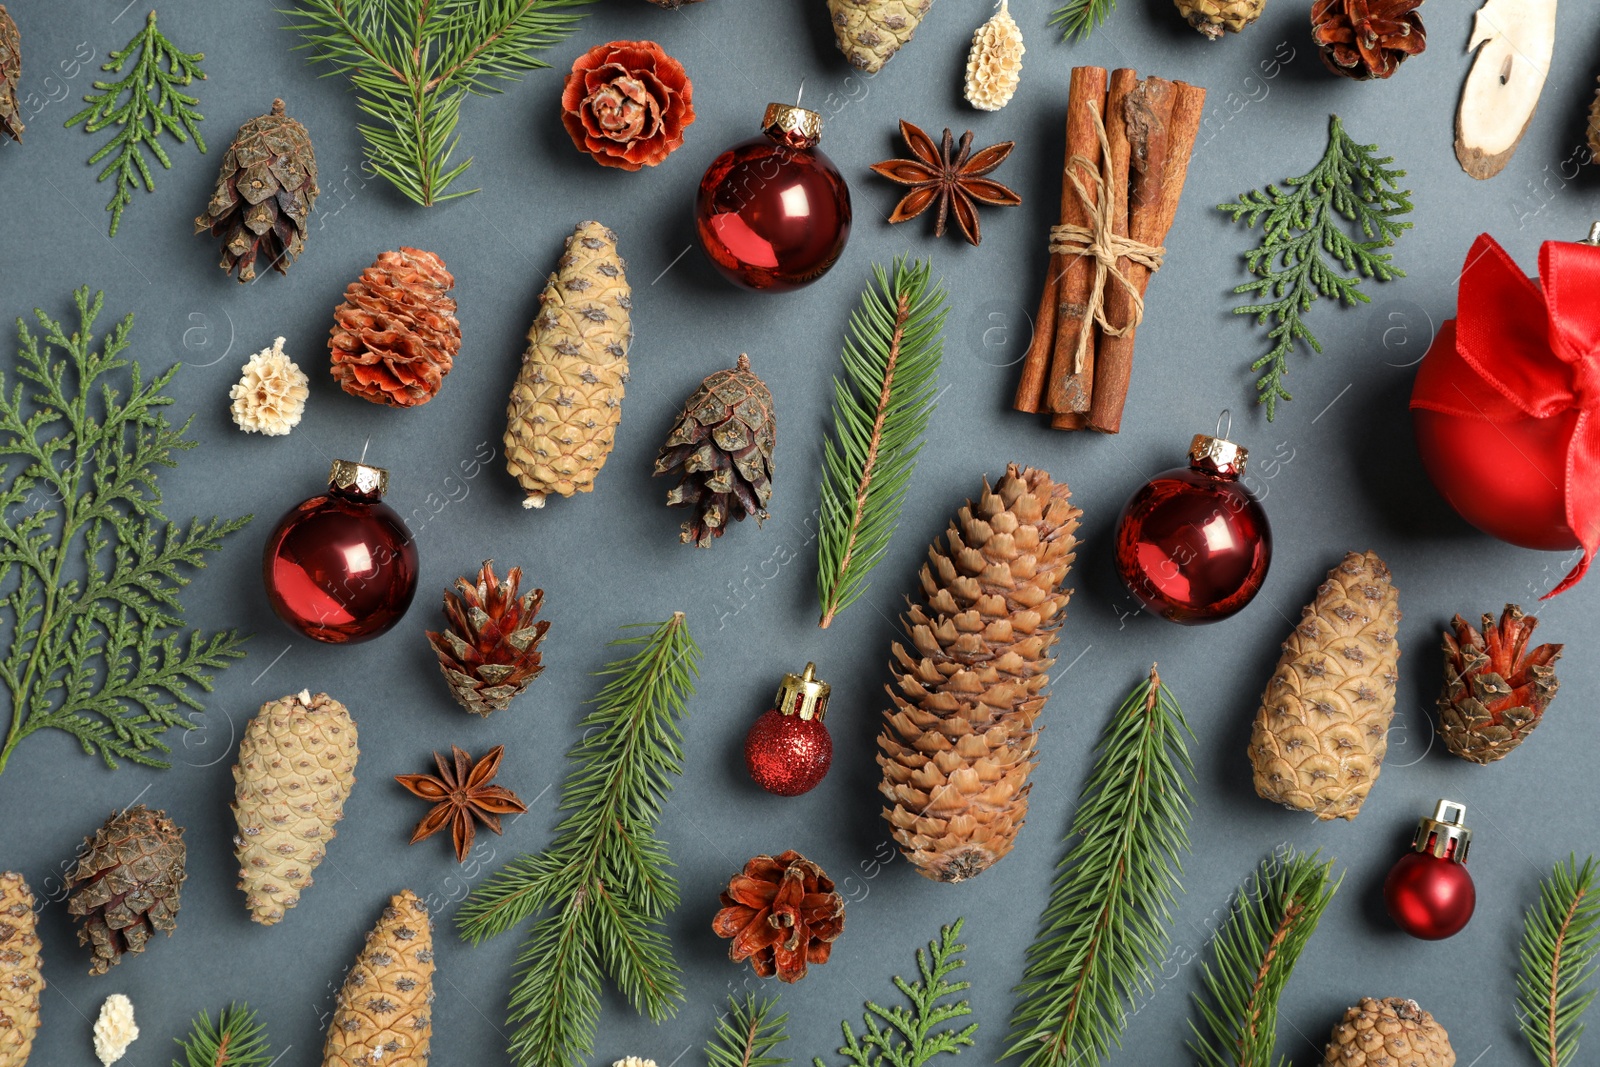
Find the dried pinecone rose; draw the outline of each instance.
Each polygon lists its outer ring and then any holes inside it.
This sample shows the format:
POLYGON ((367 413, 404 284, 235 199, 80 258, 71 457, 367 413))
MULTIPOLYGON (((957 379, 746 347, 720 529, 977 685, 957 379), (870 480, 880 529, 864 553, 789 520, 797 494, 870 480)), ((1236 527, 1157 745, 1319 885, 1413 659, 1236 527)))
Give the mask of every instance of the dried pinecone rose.
POLYGON ((455 301, 448 295, 455 279, 435 253, 403 246, 399 251, 386 251, 346 289, 345 300, 335 310, 335 324, 330 333, 331 373, 346 393, 369 401, 399 407, 420 406, 438 393, 460 347, 461 335, 455 301))
POLYGON ((741 874, 735 876, 720 897, 723 906, 713 920, 713 931, 719 936, 732 939, 728 956, 736 963, 749 959, 758 975, 792 983, 806 976, 808 963, 825 964, 844 925, 844 901, 822 869, 792 849, 777 856, 760 855, 748 861, 741 874))
POLYGON ((616 41, 594 47, 578 59, 566 79, 562 97, 563 121, 575 145, 602 165, 633 171, 658 164, 683 143, 685 129, 696 119, 692 101, 692 85, 682 65, 651 41, 616 41))
POLYGON ((1313 35, 1325 66, 1332 72, 1357 80, 1391 77, 1407 56, 1423 53, 1426 45, 1425 30, 1417 10, 1423 0, 1316 0, 1311 11, 1313 35))

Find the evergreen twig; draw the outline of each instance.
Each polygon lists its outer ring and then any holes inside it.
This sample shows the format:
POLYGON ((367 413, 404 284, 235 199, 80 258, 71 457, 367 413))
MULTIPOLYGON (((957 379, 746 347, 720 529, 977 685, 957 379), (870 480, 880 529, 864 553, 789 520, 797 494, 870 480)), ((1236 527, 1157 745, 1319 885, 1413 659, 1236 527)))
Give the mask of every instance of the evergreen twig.
POLYGON ((183 1050, 183 1058, 172 1060, 172 1067, 268 1067, 273 1062, 264 1026, 257 1019, 256 1014, 248 1005, 230 1004, 213 1023, 205 1010, 195 1019, 188 1038, 174 1040, 183 1050))
POLYGON ((1084 40, 1108 18, 1115 9, 1117 0, 1067 0, 1052 13, 1050 25, 1062 25, 1064 39, 1084 40))
POLYGON ((773 1054, 773 1050, 787 1041, 787 1013, 777 1013, 779 997, 758 999, 753 993, 747 993, 743 999, 730 996, 728 1011, 719 1018, 711 1039, 704 1050, 708 1067, 783 1067, 791 1062, 791 1058, 773 1054))
POLYGON ((1586 1027, 1582 1017, 1596 996, 1595 988, 1584 988, 1595 975, 1600 951, 1600 897, 1595 859, 1586 858, 1580 868, 1575 855, 1556 865, 1550 877, 1541 882, 1539 900, 1527 913, 1519 955, 1521 964, 1517 985, 1521 1030, 1542 1067, 1567 1067, 1577 1062, 1578 1042, 1586 1027))

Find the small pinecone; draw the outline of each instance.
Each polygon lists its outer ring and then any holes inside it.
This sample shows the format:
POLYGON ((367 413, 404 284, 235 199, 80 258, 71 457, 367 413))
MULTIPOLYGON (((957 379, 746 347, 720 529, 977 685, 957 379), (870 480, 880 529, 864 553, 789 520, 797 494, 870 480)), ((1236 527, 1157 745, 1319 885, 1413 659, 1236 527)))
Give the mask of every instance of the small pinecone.
POLYGON ((1324 1067, 1455 1067, 1456 1056, 1445 1030, 1413 1000, 1398 998, 1363 998, 1357 1006, 1349 1008, 1334 1029, 1325 1053, 1324 1067))
POLYGON ((1399 648, 1396 638, 1401 618, 1398 593, 1388 568, 1375 553, 1350 553, 1331 571, 1287 640, 1258 710, 1248 750, 1258 796, 1294 810, 1314 812, 1320 820, 1354 819, 1380 773, 1395 702, 1399 648))
POLYGON ((275 98, 270 112, 244 123, 223 158, 216 187, 204 213, 195 219, 195 232, 222 238, 222 270, 236 273, 241 284, 255 279, 257 255, 265 255, 269 267, 283 274, 304 249, 309 217, 319 193, 315 155, 305 126, 286 115, 284 100, 275 98))
POLYGON ((1562 644, 1545 644, 1529 648, 1538 618, 1524 615, 1519 606, 1507 604, 1497 625, 1491 615, 1484 613, 1482 633, 1457 614, 1453 620, 1454 633, 1444 632, 1445 682, 1438 704, 1443 742, 1451 753, 1482 765, 1501 759, 1523 742, 1541 720, 1559 685, 1553 664, 1562 655, 1562 644))
POLYGON ((324 858, 356 779, 354 773, 359 753, 356 725, 344 705, 323 693, 299 692, 265 703, 246 727, 233 773, 236 791, 233 809, 238 829, 233 842, 240 867, 238 888, 244 891, 252 920, 267 926, 279 922, 313 881, 312 873, 324 858))
POLYGON ((1019 83, 1025 46, 1020 27, 1008 11, 1008 0, 1002 0, 999 11, 976 30, 970 46, 964 83, 964 98, 975 108, 986 111, 998 111, 1012 99, 1019 83))
POLYGON ((932 5, 932 0, 827 0, 838 47, 855 68, 874 74, 904 45, 911 41, 916 30, 932 5))
POLYGON ((34 899, 21 874, 0 871, 0 1067, 22 1067, 28 1061, 34 1038, 39 1026, 40 993, 46 987, 41 972, 41 942, 36 933, 34 899))
POLYGON ((924 602, 914 603, 901 621, 913 647, 893 644, 893 704, 879 738, 880 791, 890 804, 883 812, 902 851, 925 877, 956 883, 982 872, 1010 852, 1024 820, 1037 740, 1035 722, 1046 702, 1047 671, 1071 590, 1060 589, 1074 560, 1081 511, 1070 503, 1070 490, 1043 471, 1012 465, 1002 479, 960 510, 942 545, 935 541, 920 575, 924 602))
POLYGON ((347 974, 336 1001, 324 1048, 322 1067, 427 1067, 431 1037, 434 963, 430 920, 426 904, 408 889, 391 898, 376 926, 368 934, 364 948, 347 974))
POLYGON ((522 569, 513 566, 502 581, 493 573, 492 560, 483 562, 475 583, 463 576, 456 581, 457 594, 444 592, 443 610, 449 625, 443 632, 426 632, 454 699, 467 711, 486 717, 492 712, 504 710, 543 669, 539 644, 549 626, 549 621, 534 621, 542 603, 543 591, 537 588, 519 596, 522 569))
POLYGON ((1226 33, 1238 33, 1258 19, 1264 10, 1266 0, 1175 0, 1178 11, 1192 27, 1211 40, 1219 40, 1226 33))
POLYGON ((657 476, 680 473, 680 481, 667 495, 668 506, 695 508, 695 517, 682 524, 681 542, 705 548, 724 533, 727 523, 755 515, 759 524, 768 517, 766 507, 771 497, 772 456, 776 427, 773 398, 766 384, 750 370, 749 356, 741 353, 733 369, 712 373, 686 402, 675 427, 659 451, 654 471, 657 476))
POLYGON ((844 902, 823 870, 792 849, 775 856, 763 855, 750 859, 720 896, 722 907, 713 919, 712 929, 718 936, 731 939, 729 955, 734 962, 749 960, 758 975, 793 984, 806 976, 808 964, 826 964, 845 923, 844 902))
POLYGON ((1314 42, 1318 45, 1324 65, 1332 72, 1357 80, 1389 78, 1408 56, 1422 53, 1426 46, 1426 33, 1417 10, 1423 0, 1316 0, 1311 10, 1314 42))
POLYGON ((628 349, 632 339, 631 294, 613 231, 595 221, 578 224, 540 298, 540 310, 527 336, 529 344, 508 405, 505 441, 508 470, 525 491, 524 508, 542 508, 550 493, 565 497, 594 490, 594 481, 613 449, 628 372, 628 349))
POLYGON ((25 128, 22 121, 16 91, 21 71, 20 33, 14 21, 7 11, 4 5, 0 5, 0 132, 19 142, 25 128))
POLYGON ((139 804, 115 814, 84 843, 81 857, 67 880, 69 892, 67 912, 80 920, 79 944, 92 946, 91 974, 104 974, 126 954, 142 952, 157 931, 171 934, 175 929, 185 871, 186 851, 181 830, 161 812, 139 804))
POLYGON ((461 345, 461 333, 454 300, 447 295, 455 280, 437 254, 403 246, 399 251, 386 251, 346 289, 344 302, 337 307, 329 341, 332 376, 349 395, 397 407, 419 406, 437 395, 461 345))

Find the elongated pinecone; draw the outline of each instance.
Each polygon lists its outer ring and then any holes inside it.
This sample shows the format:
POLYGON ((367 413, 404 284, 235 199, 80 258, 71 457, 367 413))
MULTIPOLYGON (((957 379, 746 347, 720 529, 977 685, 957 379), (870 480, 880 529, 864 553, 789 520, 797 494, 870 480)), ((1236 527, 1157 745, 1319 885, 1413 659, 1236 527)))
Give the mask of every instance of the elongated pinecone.
POLYGON ((338 993, 323 1052, 323 1067, 427 1067, 430 1053, 434 963, 430 917, 425 903, 408 889, 390 899, 338 993))
POLYGON ((255 279, 257 255, 265 255, 269 267, 283 274, 304 249, 309 217, 319 193, 315 155, 305 126, 286 115, 284 100, 275 99, 269 113, 244 123, 223 158, 216 187, 204 213, 195 219, 195 232, 222 238, 222 270, 236 273, 241 284, 255 279))
POLYGON ((772 396, 765 383, 751 371, 748 356, 741 353, 734 368, 709 375, 687 401, 675 427, 659 451, 654 472, 657 476, 679 474, 679 482, 667 495, 668 506, 695 508, 694 518, 682 524, 681 542, 705 548, 724 533, 728 522, 755 515, 759 524, 768 517, 766 506, 771 499, 772 453, 775 446, 776 421, 772 396))
POLYGON ((1438 704, 1442 738, 1448 750, 1464 759, 1484 765, 1500 759, 1523 742, 1541 720, 1559 685, 1553 665, 1564 649, 1559 643, 1529 647, 1538 618, 1525 615, 1518 606, 1507 604, 1497 625, 1492 616, 1484 613, 1481 633, 1459 615, 1453 617, 1453 631, 1443 633, 1445 682, 1438 704))
POLYGON ((113 815, 92 837, 85 840, 80 859, 68 878, 68 913, 79 919, 78 943, 92 946, 91 974, 103 974, 126 954, 142 952, 155 932, 174 932, 185 871, 186 851, 181 830, 164 813, 139 804, 113 815))
POLYGON ((713 919, 713 930, 718 936, 731 939, 729 955, 734 962, 749 960, 758 975, 792 983, 806 977, 808 964, 825 964, 844 925, 844 901, 822 869, 792 849, 775 856, 761 855, 749 860, 740 874, 734 876, 720 898, 723 906, 713 919))
POLYGON ((1324 1067, 1454 1067, 1457 1058, 1445 1029, 1413 1000, 1398 998, 1363 998, 1358 1005, 1349 1008, 1334 1029, 1325 1052, 1324 1067))
POLYGON ((1426 46, 1425 30, 1417 10, 1423 0, 1316 0, 1311 11, 1314 38, 1326 67, 1334 73, 1357 80, 1389 78, 1408 56, 1422 53, 1426 46))
POLYGON ((420 406, 435 397, 460 348, 461 335, 456 302, 448 295, 455 279, 435 253, 403 246, 399 251, 386 251, 346 289, 344 302, 338 306, 329 340, 332 376, 348 394, 377 403, 400 407, 420 406))
POLYGON ((457 594, 444 592, 443 610, 449 625, 443 632, 426 632, 454 699, 467 711, 483 716, 506 708, 543 669, 539 645, 549 626, 549 621, 534 621, 542 603, 543 589, 534 589, 519 596, 522 569, 513 566, 502 581, 493 573, 492 560, 483 562, 475 583, 464 576, 456 581, 457 594))
POLYGON ((868 73, 876 73, 903 46, 911 41, 916 30, 932 5, 932 0, 827 0, 838 46, 853 66, 868 73))
POLYGON ((22 121, 16 91, 21 71, 20 32, 4 5, 0 5, 0 132, 20 143, 25 128, 22 121))
POLYGON ((883 812, 903 853, 930 879, 954 883, 981 873, 1010 852, 1024 820, 1037 740, 1036 721, 1045 704, 1051 655, 1071 592, 1060 588, 1074 560, 1081 511, 1070 503, 1070 490, 1043 471, 1012 466, 993 488, 985 481, 981 495, 960 510, 942 545, 936 541, 921 572, 922 602, 912 604, 901 623, 913 646, 892 645, 892 704, 879 739, 880 790, 890 804, 883 812))
POLYGON ((41 943, 36 931, 34 899, 21 875, 13 872, 0 872, 0 1067, 25 1067, 39 1026, 40 993, 46 987, 41 971, 41 943))

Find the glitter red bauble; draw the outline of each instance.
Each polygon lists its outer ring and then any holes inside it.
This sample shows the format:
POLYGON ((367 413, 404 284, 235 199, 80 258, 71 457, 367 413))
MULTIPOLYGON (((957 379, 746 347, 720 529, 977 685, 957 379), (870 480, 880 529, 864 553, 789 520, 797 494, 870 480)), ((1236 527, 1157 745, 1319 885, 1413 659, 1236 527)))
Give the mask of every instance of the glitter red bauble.
POLYGON ((782 796, 796 796, 807 792, 820 783, 830 769, 833 747, 831 737, 823 721, 782 714, 775 707, 762 714, 751 727, 745 742, 745 759, 751 777, 767 791, 782 796))
POLYGON ((1413 937, 1426 940, 1441 940, 1454 935, 1467 925, 1475 911, 1476 895, 1473 880, 1465 866, 1451 859, 1441 859, 1429 853, 1411 852, 1401 858, 1390 871, 1384 883, 1383 893, 1388 912, 1399 927, 1413 937))

